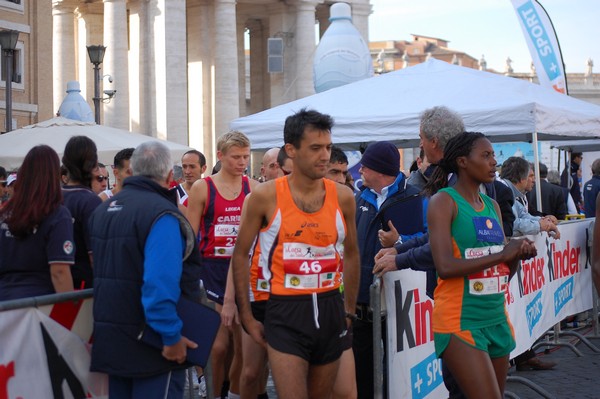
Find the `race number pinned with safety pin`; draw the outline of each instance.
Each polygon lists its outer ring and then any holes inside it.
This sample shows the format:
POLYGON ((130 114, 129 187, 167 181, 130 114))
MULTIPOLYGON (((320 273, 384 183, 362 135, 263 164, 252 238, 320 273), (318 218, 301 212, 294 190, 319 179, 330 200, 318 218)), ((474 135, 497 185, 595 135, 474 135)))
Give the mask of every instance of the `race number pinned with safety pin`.
MULTIPOLYGON (((473 295, 486 295, 502 293, 506 291, 509 280, 510 270, 506 264, 500 263, 477 273, 472 274, 468 276, 469 284, 469 292, 473 295)), ((465 249, 464 256, 465 259, 471 259, 478 258, 503 251, 504 245, 494 245, 492 246, 469 248, 465 249)))
POLYGON ((323 247, 300 243, 291 242, 283 244, 283 260, 285 276, 285 280, 284 284, 286 288, 297 289, 310 289, 330 287, 334 286, 336 277, 338 273, 338 263, 335 248, 333 244, 323 247))

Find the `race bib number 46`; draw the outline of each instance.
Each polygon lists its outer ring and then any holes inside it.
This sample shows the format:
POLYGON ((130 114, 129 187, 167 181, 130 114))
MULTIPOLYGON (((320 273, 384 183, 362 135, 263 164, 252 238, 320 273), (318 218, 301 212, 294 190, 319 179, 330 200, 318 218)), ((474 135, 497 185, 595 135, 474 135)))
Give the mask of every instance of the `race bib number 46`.
POLYGON ((284 243, 283 248, 283 261, 285 276, 285 286, 288 288, 296 288, 300 289, 313 288, 320 288, 334 286, 339 264, 334 245, 330 245, 326 247, 321 247, 300 243, 284 243))

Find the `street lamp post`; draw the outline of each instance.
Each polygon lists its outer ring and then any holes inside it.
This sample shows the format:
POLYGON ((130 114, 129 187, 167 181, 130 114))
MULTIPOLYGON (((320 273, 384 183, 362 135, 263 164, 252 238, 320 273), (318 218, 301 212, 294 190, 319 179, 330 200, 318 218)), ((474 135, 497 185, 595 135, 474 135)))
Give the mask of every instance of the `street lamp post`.
POLYGON ((4 58, 6 67, 5 68, 6 73, 5 80, 6 120, 5 119, 6 132, 12 131, 12 93, 13 57, 17 42, 18 41, 19 31, 13 30, 2 30, 0 33, 0 45, 4 58))
POLYGON ((101 99, 100 94, 100 69, 99 65, 103 62, 106 47, 102 45, 91 45, 87 47, 88 55, 91 62, 94 66, 94 96, 93 98, 95 114, 95 120, 98 125, 100 124, 100 103, 101 99))

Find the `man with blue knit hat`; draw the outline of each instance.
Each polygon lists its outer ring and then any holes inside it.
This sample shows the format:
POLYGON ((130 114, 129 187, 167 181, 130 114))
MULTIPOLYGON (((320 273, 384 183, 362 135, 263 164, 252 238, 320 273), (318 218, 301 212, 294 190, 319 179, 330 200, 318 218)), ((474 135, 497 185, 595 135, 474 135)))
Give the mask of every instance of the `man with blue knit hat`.
MULTIPOLYGON (((397 200, 418 194, 419 190, 407 184, 404 174, 400 172, 400 157, 397 149, 391 142, 383 141, 370 144, 362 156, 360 170, 363 184, 356 198, 357 205, 356 218, 361 267, 360 285, 357 306, 357 318, 353 326, 353 349, 355 358, 358 398, 372 398, 374 391, 373 360, 373 316, 369 301, 369 287, 373 281, 374 257, 383 246, 392 246, 394 242, 409 238, 400 236, 392 224, 382 227, 381 216, 382 210, 397 200)), ((415 212, 408 208, 412 202, 407 201, 399 203, 398 212, 403 213, 402 204, 407 203, 406 212, 415 212)), ((415 226, 414 230, 425 231, 422 222, 420 226, 415 226)), ((385 335, 385 323, 381 328, 385 335)), ((384 391, 387 384, 384 380, 384 391)), ((384 336, 383 343, 387 342, 384 336)))

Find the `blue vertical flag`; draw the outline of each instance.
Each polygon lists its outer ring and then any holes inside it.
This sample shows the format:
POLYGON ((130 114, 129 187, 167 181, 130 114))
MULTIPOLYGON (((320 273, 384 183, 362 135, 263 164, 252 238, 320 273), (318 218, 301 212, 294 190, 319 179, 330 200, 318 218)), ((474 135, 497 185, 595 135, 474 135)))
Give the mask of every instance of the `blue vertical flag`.
POLYGON ((567 87, 563 61, 557 37, 550 19, 544 8, 539 4, 537 0, 511 0, 516 12, 527 42, 536 70, 539 81, 542 86, 548 86, 561 93, 567 94, 567 87))

